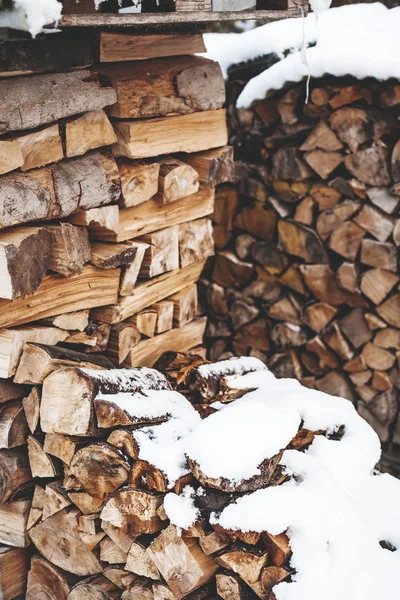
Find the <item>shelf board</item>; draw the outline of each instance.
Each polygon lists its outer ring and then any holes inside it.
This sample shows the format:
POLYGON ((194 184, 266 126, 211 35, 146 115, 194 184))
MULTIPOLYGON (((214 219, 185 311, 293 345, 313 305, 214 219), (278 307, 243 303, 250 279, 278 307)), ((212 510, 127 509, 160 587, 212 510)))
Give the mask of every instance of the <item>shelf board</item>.
POLYGON ((61 28, 74 27, 139 27, 156 26, 191 25, 244 20, 249 21, 253 20, 262 21, 273 21, 287 18, 300 17, 300 11, 296 8, 285 10, 261 10, 218 12, 204 11, 164 13, 126 13, 112 14, 108 13, 88 14, 64 15, 57 26, 61 28))

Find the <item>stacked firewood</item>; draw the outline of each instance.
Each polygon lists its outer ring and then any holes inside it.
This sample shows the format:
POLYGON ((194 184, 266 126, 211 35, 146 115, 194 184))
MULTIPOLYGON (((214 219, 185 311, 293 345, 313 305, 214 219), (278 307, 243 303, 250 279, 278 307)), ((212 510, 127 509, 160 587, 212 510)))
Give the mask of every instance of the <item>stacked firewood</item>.
POLYGON ((277 376, 297 378, 306 386, 345 397, 357 404, 359 411, 376 430, 383 442, 390 442, 398 411, 398 390, 400 386, 400 305, 398 259, 400 240, 400 128, 400 85, 394 81, 383 83, 327 78, 311 81, 310 98, 306 103, 306 83, 292 85, 256 103, 248 110, 236 110, 236 99, 246 81, 247 65, 242 65, 231 71, 238 76, 229 85, 229 115, 232 143, 235 147, 240 184, 223 186, 218 190, 213 218, 215 242, 218 251, 203 282, 204 301, 210 314, 206 333, 210 359, 248 354, 262 358, 277 376))
POLYGON ((233 178, 233 149, 227 146, 224 79, 217 63, 190 55, 205 49, 201 34, 148 36, 105 33, 96 38, 102 62, 87 68, 94 62, 88 44, 66 34, 56 34, 43 39, 10 41, 1 44, 0 116, 0 403, 23 397, 22 392, 9 392, 11 379, 18 385, 37 385, 58 365, 77 364, 95 368, 118 366, 150 366, 163 350, 187 350, 202 343, 205 321, 198 317, 197 284, 206 259, 214 253, 210 215, 214 208, 215 185, 233 178), (152 58, 157 50, 163 58, 152 58))
MULTIPOLYGON (((18 597, 33 600, 81 600, 86 598, 108 600, 176 600, 184 597, 193 600, 224 598, 230 600, 273 599, 272 587, 292 574, 288 564, 291 552, 287 536, 227 531, 209 524, 209 512, 219 510, 245 493, 286 481, 276 458, 263 461, 262 474, 247 481, 212 480, 202 473, 195 461, 185 457, 185 439, 207 415, 215 412, 212 401, 229 402, 249 391, 254 383, 247 385, 245 375, 266 369, 257 358, 236 359, 208 365, 199 355, 168 352, 159 359, 157 366, 165 372, 145 367, 140 368, 98 371, 70 366, 58 369, 46 377, 42 386, 36 386, 24 401, 24 407, 31 407, 28 425, 22 413, 7 405, 8 420, 1 429, 8 432, 8 449, 0 450, 0 541, 7 546, 0 547, 0 594, 6 600, 18 597), (189 484, 193 490, 202 485, 205 490, 195 499, 202 518, 182 534, 168 519, 163 505, 166 492, 182 493, 189 484)), ((289 447, 298 449, 305 448, 313 441, 314 432, 300 430, 289 447)))

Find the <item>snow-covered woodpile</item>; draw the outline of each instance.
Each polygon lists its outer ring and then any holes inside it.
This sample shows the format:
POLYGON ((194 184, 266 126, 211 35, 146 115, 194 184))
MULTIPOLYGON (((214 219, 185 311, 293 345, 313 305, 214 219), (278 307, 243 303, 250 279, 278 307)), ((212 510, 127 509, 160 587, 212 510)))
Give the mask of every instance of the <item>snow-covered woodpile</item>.
MULTIPOLYGON (((400 83, 394 79, 383 82, 341 77, 312 78, 307 103, 307 81, 290 85, 295 56, 291 54, 279 62, 276 55, 267 57, 263 61, 232 66, 230 72, 228 110, 231 143, 235 146, 239 184, 221 187, 217 194, 214 231, 217 254, 204 282, 210 316, 206 334, 210 359, 245 354, 261 357, 278 376, 298 378, 304 385, 348 398, 377 431, 382 442, 400 441, 400 424, 396 425, 398 408, 400 333, 399 255, 400 235, 400 128, 400 83), (290 80, 281 91, 270 90, 266 99, 254 101, 250 108, 236 108, 247 94, 259 96, 263 85, 280 80, 282 76, 290 80), (269 60, 276 63, 244 87, 269 60)), ((308 51, 318 57, 318 44, 308 51)), ((263 35, 269 44, 267 25, 263 35)))
POLYGON ((204 49, 201 34, 189 34, 141 36, 107 33, 100 36, 101 63, 89 69, 92 59, 88 44, 60 33, 42 39, 7 42, 0 47, 1 58, 0 219, 1 282, 0 287, 0 354, 1 402, 22 397, 21 391, 9 393, 9 383, 37 385, 59 364, 74 363, 103 369, 113 365, 150 366, 163 350, 186 350, 202 343, 205 320, 198 317, 196 284, 206 259, 214 252, 210 216, 214 208, 214 185, 232 178, 233 150, 224 146, 227 140, 224 82, 218 64, 189 54, 204 49), (157 53, 166 57, 143 60, 157 53), (141 60, 126 62, 127 57, 141 60))
MULTIPOLYGON (((277 380, 257 358, 246 357, 212 364, 193 354, 169 352, 160 357, 155 369, 141 368, 97 371, 69 366, 55 370, 24 402, 31 426, 27 447, 14 447, 0 452, 0 538, 7 546, 0 549, 0 588, 3 599, 64 600, 218 600, 299 600, 336 599, 339 585, 343 600, 374 600, 379 592, 386 599, 397 589, 398 567, 400 482, 389 476, 372 473, 381 448, 376 434, 357 414, 352 403, 304 388, 297 382, 277 380)), ((9 439, 19 444, 29 433, 20 413, 9 412, 9 439)))

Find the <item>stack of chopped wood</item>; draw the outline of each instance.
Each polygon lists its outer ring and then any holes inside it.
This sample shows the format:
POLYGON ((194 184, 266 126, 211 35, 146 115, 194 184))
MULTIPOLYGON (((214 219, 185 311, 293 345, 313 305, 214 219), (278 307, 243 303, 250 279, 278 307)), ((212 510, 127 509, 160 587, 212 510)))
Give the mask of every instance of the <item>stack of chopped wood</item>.
MULTIPOLYGON (((283 482, 276 459, 265 461, 262 476, 235 484, 226 480, 212 481, 199 471, 195 461, 185 459, 185 439, 214 408, 209 404, 215 400, 230 401, 249 391, 245 375, 266 369, 256 358, 239 359, 212 365, 195 355, 170 352, 160 358, 158 365, 164 372, 148 368, 103 371, 67 366, 52 372, 22 400, 23 408, 16 402, 6 404, 2 413, 0 463, 0 542, 7 545, 0 549, 0 595, 7 600, 17 597, 33 600, 82 600, 86 598, 105 600, 173 600, 185 597, 190 600, 274 598, 271 587, 291 575, 287 566, 290 553, 287 537, 225 531, 209 524, 209 514, 251 490, 283 482), (163 504, 165 494, 170 491, 180 494, 188 484, 196 488, 205 485, 205 492, 196 496, 202 519, 182 535, 168 521, 163 504), (172 388, 184 390, 187 398, 172 388)), ((295 449, 305 448, 311 443, 314 433, 301 430, 291 444, 295 449)), ((10 383, 8 390, 3 386, 1 395, 20 396, 25 390, 10 383)))
POLYGON ((205 50, 200 34, 140 35, 102 33, 96 40, 102 62, 94 65, 89 45, 68 34, 56 34, 43 39, 10 41, 0 45, 0 122, 0 379, 26 385, 36 385, 59 364, 79 364, 102 369, 113 365, 150 366, 163 350, 187 350, 201 344, 206 320, 198 317, 197 283, 207 258, 214 252, 210 215, 214 209, 214 186, 233 179, 233 149, 227 146, 224 79, 217 63, 190 55, 205 50))
POLYGON ((310 102, 305 103, 306 83, 292 86, 257 103, 248 110, 236 110, 236 99, 245 82, 247 65, 236 69, 242 80, 230 82, 228 113, 240 184, 223 186, 217 191, 214 236, 218 252, 204 282, 204 299, 210 316, 206 333, 210 359, 246 354, 261 357, 279 377, 297 377, 304 385, 348 398, 357 404, 359 411, 376 430, 383 442, 390 442, 398 412, 398 390, 400 386, 400 304, 398 258, 400 242, 400 85, 394 81, 383 83, 327 78, 311 81, 310 102))

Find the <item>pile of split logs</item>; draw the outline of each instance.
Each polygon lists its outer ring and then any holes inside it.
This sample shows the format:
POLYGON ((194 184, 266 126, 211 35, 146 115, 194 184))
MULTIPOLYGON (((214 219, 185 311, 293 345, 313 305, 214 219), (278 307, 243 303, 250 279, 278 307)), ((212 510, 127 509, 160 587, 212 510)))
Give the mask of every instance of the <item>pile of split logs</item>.
MULTIPOLYGON (((398 258, 400 242, 400 85, 394 81, 383 83, 328 78, 312 81, 309 103, 305 103, 306 83, 292 86, 255 104, 248 110, 236 110, 236 99, 250 75, 250 68, 246 65, 236 69, 237 77, 229 83, 228 116, 240 184, 221 186, 216 199, 214 239, 218 251, 204 280, 204 296, 210 315, 206 334, 210 359, 249 354, 263 359, 275 374, 282 377, 296 377, 306 386, 345 397, 357 404, 359 411, 376 430, 383 442, 391 441, 398 413, 398 391, 400 385, 400 304, 398 258)), ((393 440, 400 444, 400 420, 393 440)))
MULTIPOLYGON (((210 405, 215 399, 227 403, 249 391, 237 384, 238 376, 266 368, 259 360, 245 358, 208 366, 201 357, 188 353, 168 352, 161 356, 157 365, 163 372, 148 368, 97 371, 68 367, 58 369, 46 377, 42 386, 35 387, 23 402, 27 417, 13 404, 8 404, 2 416, 1 441, 7 440, 7 449, 0 450, 0 542, 7 545, 0 547, 0 597, 4 599, 55 600, 178 600, 182 598, 193 600, 222 598, 228 600, 273 599, 272 586, 291 575, 288 567, 290 548, 285 534, 277 536, 213 530, 208 521, 209 513, 223 507, 243 493, 269 485, 277 485, 285 480, 276 469, 269 468, 270 477, 253 478, 235 485, 225 480, 208 480, 179 448, 179 439, 189 434, 203 418, 216 411, 210 405), (197 489, 200 482, 207 490, 198 498, 202 519, 182 535, 168 520, 163 507, 164 496, 169 490, 179 494, 188 484, 197 489), (156 449, 152 463, 141 458, 153 442, 156 449)), ((291 445, 298 449, 309 446, 315 434, 301 430, 291 445)))
POLYGON ((215 185, 233 178, 233 150, 226 145, 225 84, 218 64, 191 54, 205 50, 201 34, 139 35, 103 33, 91 41, 97 44, 101 62, 94 65, 89 42, 61 33, 41 39, 3 42, 0 50, 0 403, 17 400, 13 410, 19 410, 21 393, 9 385, 12 377, 15 384, 36 385, 57 366, 69 364, 99 369, 115 366, 151 366, 163 350, 185 351, 202 343, 206 319, 198 317, 197 285, 205 260, 214 253, 210 215, 214 209, 215 185))

